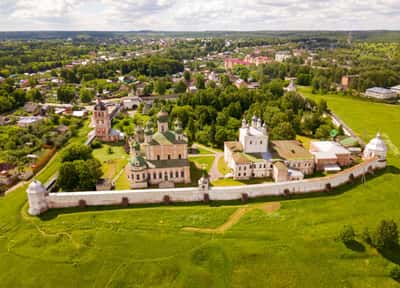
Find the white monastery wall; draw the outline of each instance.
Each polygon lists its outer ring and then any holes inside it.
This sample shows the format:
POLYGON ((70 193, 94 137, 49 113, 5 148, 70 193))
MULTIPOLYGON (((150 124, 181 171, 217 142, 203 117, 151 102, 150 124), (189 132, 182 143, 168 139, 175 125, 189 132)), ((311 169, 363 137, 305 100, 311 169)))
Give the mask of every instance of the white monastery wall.
POLYGON ((123 198, 127 198, 130 204, 155 203, 162 203, 165 196, 169 196, 171 202, 198 202, 204 200, 204 196, 207 192, 210 200, 234 200, 242 198, 242 194, 247 194, 249 198, 253 198, 265 196, 283 195, 288 193, 293 194, 300 194, 318 192, 337 187, 350 181, 352 177, 356 178, 361 176, 371 170, 381 169, 386 166, 386 162, 380 162, 375 158, 365 161, 340 173, 325 177, 286 182, 239 186, 219 187, 212 187, 204 191, 196 187, 184 188, 158 189, 129 190, 121 191, 100 191, 50 193, 45 198, 48 208, 77 207, 82 199, 87 206, 110 205, 120 205, 123 198))

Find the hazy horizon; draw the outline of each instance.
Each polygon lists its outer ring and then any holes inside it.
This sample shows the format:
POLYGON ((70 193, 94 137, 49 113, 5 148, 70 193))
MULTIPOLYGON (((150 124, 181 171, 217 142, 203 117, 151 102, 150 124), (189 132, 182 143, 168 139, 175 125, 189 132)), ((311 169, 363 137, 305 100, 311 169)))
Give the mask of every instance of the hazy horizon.
POLYGON ((147 30, 168 32, 237 31, 358 31, 381 30, 395 31, 400 29, 400 1, 388 0, 347 1, 343 0, 283 0, 279 1, 269 0, 215 0, 205 1, 195 0, 191 1, 177 0, 101 0, 97 1, 91 0, 86 1, 72 0, 0 0, 0 31, 4 32, 23 31, 99 31, 128 32, 147 30))

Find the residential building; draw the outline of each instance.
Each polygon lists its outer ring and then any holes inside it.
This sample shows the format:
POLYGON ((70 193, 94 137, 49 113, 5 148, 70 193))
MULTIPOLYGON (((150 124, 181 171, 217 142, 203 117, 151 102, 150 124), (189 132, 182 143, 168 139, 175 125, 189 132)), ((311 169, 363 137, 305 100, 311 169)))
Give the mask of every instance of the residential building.
POLYGON ((341 79, 341 88, 344 90, 348 90, 351 86, 355 80, 359 78, 359 75, 343 75, 341 79))
POLYGON ((399 97, 400 95, 400 85, 395 86, 391 87, 391 91, 395 92, 399 97))
POLYGON ((297 91, 295 83, 296 78, 289 78, 290 82, 288 86, 283 89, 287 92, 295 92, 297 91))
POLYGON ((310 144, 310 152, 314 155, 315 161, 316 170, 320 171, 331 172, 336 172, 341 170, 341 167, 348 166, 352 164, 351 152, 342 146, 338 143, 333 141, 312 141, 310 144))
POLYGON ((131 159, 125 169, 132 188, 139 188, 148 187, 148 185, 157 185, 161 188, 174 187, 177 183, 187 184, 191 182, 190 171, 190 165, 188 159, 188 148, 187 141, 184 135, 181 121, 176 120, 175 123, 174 131, 170 130, 168 126, 169 117, 167 112, 162 111, 157 114, 157 131, 153 134, 153 125, 151 121, 147 123, 142 136, 141 129, 136 130, 135 140, 130 140, 131 159), (143 138, 145 139, 141 144, 139 140, 143 138))
POLYGON ((290 179, 293 180, 299 180, 304 178, 304 175, 312 175, 314 172, 314 159, 313 155, 302 146, 301 143, 295 140, 281 140, 277 141, 271 141, 272 158, 275 160, 280 160, 284 162, 289 169, 289 179, 291 173, 297 179, 290 179))
POLYGON ((38 116, 22 116, 24 117, 19 117, 19 120, 17 121, 17 125, 21 127, 28 127, 28 126, 40 123, 44 120, 44 117, 38 116))
POLYGON ((278 51, 280 52, 276 52, 275 57, 275 61, 278 62, 282 62, 286 61, 286 60, 291 58, 292 56, 290 52, 291 51, 278 51))
POLYGON ((271 63, 271 59, 269 57, 265 56, 260 56, 246 55, 244 59, 243 60, 238 58, 225 58, 224 61, 224 66, 226 70, 231 69, 235 66, 238 65, 242 65, 247 66, 254 65, 258 66, 262 64, 266 64, 271 63))
POLYGON ((392 99, 397 97, 397 93, 394 91, 389 89, 378 87, 374 87, 366 90, 365 95, 367 97, 373 98, 381 100, 387 100, 392 99))

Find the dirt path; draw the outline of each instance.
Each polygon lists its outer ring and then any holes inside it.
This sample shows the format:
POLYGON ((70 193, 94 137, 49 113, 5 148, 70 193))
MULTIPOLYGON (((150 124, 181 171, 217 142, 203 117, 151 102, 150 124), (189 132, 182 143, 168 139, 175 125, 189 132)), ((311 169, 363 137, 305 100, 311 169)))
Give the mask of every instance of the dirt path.
POLYGON ((272 213, 279 210, 281 207, 281 203, 279 202, 273 202, 271 203, 263 204, 261 207, 262 210, 268 213, 272 213))
POLYGON ((210 154, 215 154, 220 152, 210 147, 207 147, 201 144, 197 143, 196 143, 191 146, 194 148, 200 148, 206 150, 210 152, 210 154))
POLYGON ((190 158, 203 157, 213 157, 216 155, 214 154, 190 154, 188 155, 190 158))
POLYGON ((211 181, 216 180, 220 178, 223 178, 224 175, 219 171, 218 166, 219 159, 224 156, 224 154, 223 152, 219 152, 215 154, 215 158, 212 166, 210 170, 210 177, 211 181))
POLYGON ((255 209, 259 209, 269 214, 278 211, 281 207, 280 202, 274 202, 270 203, 265 203, 258 205, 250 207, 247 206, 239 208, 231 215, 225 223, 220 226, 216 228, 204 228, 186 227, 182 228, 183 231, 203 233, 210 234, 223 234, 228 230, 234 225, 238 223, 241 218, 249 212, 255 209))
POLYGON ((246 213, 253 209, 254 208, 243 207, 238 209, 229 217, 229 219, 225 223, 220 226, 216 228, 205 228, 185 227, 181 229, 185 231, 213 234, 214 233, 218 234, 222 234, 227 230, 237 223, 246 213))

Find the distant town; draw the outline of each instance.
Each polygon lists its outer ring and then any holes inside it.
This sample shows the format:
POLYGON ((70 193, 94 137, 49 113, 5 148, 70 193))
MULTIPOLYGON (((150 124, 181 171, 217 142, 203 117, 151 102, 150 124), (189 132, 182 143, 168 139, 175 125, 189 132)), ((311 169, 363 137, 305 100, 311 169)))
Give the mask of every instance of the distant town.
MULTIPOLYGON (((396 31, 257 31, 173 32, 141 31, 135 32, 44 31, 40 32, 0 32, 0 254, 0 276, 2 287, 359 287, 395 287, 400 282, 399 214, 400 128, 400 33, 396 31)), ((154 9, 169 4, 162 0, 156 3, 134 3, 154 9)))

